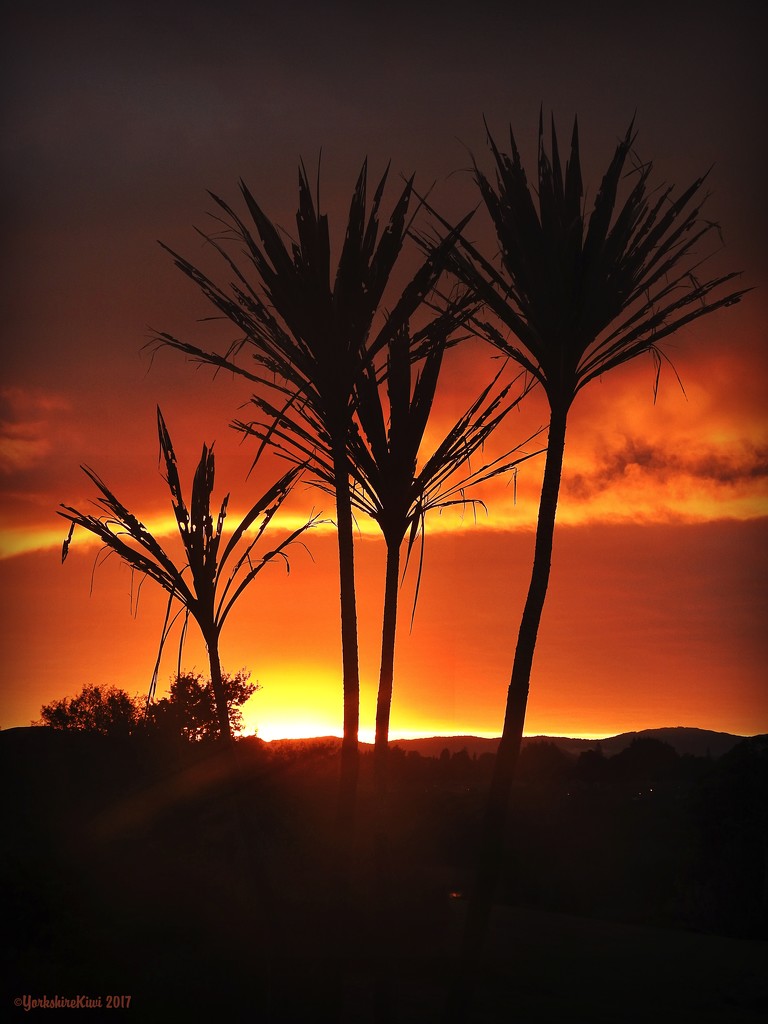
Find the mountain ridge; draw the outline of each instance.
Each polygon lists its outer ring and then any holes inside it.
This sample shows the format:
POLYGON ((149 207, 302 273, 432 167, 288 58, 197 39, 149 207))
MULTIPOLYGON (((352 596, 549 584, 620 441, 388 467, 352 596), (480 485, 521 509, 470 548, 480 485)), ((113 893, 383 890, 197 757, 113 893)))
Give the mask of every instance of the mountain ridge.
MULTIPOLYGON (((669 744, 680 755, 718 758, 727 753, 738 744, 752 737, 691 727, 678 726, 654 728, 627 732, 603 738, 588 738, 546 735, 523 736, 523 748, 538 743, 550 743, 574 758, 586 750, 600 748, 605 756, 611 757, 621 752, 638 739, 654 739, 669 744)), ((442 735, 390 740, 390 749, 399 748, 407 753, 413 751, 424 757, 439 757, 446 749, 450 755, 466 750, 470 757, 496 753, 500 737, 484 737, 465 734, 461 735, 442 735)), ((306 738, 278 738, 271 740, 262 740, 257 736, 247 736, 240 739, 246 742, 253 739, 277 751, 322 747, 332 751, 340 746, 341 740, 336 736, 322 736, 306 738)), ((0 730, 0 748, 12 744, 16 737, 37 735, 41 737, 52 732, 63 738, 66 732, 38 726, 28 726, 0 730)), ((360 748, 363 753, 373 750, 373 744, 361 741, 360 748)))
MULTIPOLYGON (((636 739, 655 739, 669 744, 681 755, 720 757, 748 737, 735 734, 682 726, 655 728, 626 732, 603 738, 586 738, 546 735, 524 736, 523 747, 539 742, 551 743, 572 756, 577 756, 585 750, 594 749, 599 745, 606 756, 613 756, 625 749, 636 739)), ((465 750, 473 756, 496 752, 500 737, 481 737, 468 734, 449 736, 432 736, 390 740, 390 749, 401 748, 407 752, 414 751, 424 757, 439 757, 444 749, 453 754, 465 750)), ((302 739, 277 739, 266 742, 278 748, 283 745, 340 744, 340 738, 333 736, 302 739)), ((373 744, 360 741, 362 751, 372 750, 373 744)))

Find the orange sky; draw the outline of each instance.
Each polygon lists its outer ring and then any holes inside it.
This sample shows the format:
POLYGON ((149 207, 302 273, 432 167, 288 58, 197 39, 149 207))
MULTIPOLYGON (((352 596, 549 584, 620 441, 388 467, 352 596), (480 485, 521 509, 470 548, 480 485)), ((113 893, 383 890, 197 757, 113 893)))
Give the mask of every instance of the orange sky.
MULTIPOLYGON (((238 380, 216 379, 167 351, 151 362, 141 347, 155 328, 214 345, 227 332, 194 322, 208 311, 153 241, 159 237, 203 263, 208 258, 189 226, 204 223, 208 186, 234 198, 240 173, 272 215, 289 227, 295 203, 294 169, 299 151, 311 160, 323 145, 323 188, 331 218, 342 216, 359 160, 369 152, 375 174, 387 158, 435 187, 447 213, 461 213, 474 199, 467 178, 448 173, 468 162, 458 136, 484 157, 480 114, 499 127, 512 117, 525 153, 531 150, 539 102, 553 105, 564 126, 579 112, 589 185, 636 107, 641 154, 655 157, 659 176, 684 183, 713 163, 711 213, 723 222, 727 246, 719 265, 745 269, 745 284, 759 286, 740 306, 706 318, 667 347, 686 391, 665 371, 655 405, 651 360, 642 360, 595 383, 576 401, 571 420, 551 582, 534 668, 527 731, 591 735, 680 724, 749 734, 768 730, 765 621, 768 525, 764 255, 755 238, 760 220, 754 134, 747 131, 758 61, 752 67, 749 25, 726 29, 704 14, 690 31, 726 65, 717 89, 686 73, 686 61, 665 62, 678 24, 667 16, 642 28, 660 49, 651 74, 641 37, 629 43, 619 21, 603 22, 608 65, 585 80, 579 55, 537 17, 517 29, 521 91, 507 83, 508 54, 494 42, 504 23, 468 45, 459 81, 447 78, 433 48, 438 37, 446 54, 460 45, 455 29, 430 27, 431 55, 417 77, 407 58, 419 50, 413 38, 402 45, 398 79, 383 99, 362 74, 367 62, 385 59, 392 29, 370 36, 365 19, 342 23, 323 57, 312 54, 312 17, 289 30, 276 8, 268 19, 269 69, 252 67, 245 44, 209 24, 201 7, 160 71, 152 58, 173 33, 173 14, 156 15, 152 33, 126 13, 83 23, 18 13, 12 25, 17 41, 35 32, 35 54, 11 60, 10 141, 5 142, 12 255, 6 282, 6 371, 2 388, 0 556, 4 685, 0 726, 28 725, 42 703, 99 682, 145 692, 154 660, 163 601, 146 585, 137 617, 130 615, 128 574, 113 561, 99 568, 89 597, 95 550, 80 536, 65 567, 58 564, 65 523, 54 515, 58 502, 83 506, 94 493, 77 465, 89 463, 148 524, 167 523, 168 502, 158 470, 154 406, 163 408, 188 481, 203 441, 216 440, 219 495, 231 489, 235 511, 276 468, 246 482, 252 452, 226 426, 249 395, 238 380), (559 54, 557 75, 546 80, 528 52, 559 54), (620 90, 607 88, 614 64, 626 70, 620 90), (288 52, 306 56, 292 77, 285 73, 288 52)), ((413 578, 404 584, 392 733, 499 733, 517 626, 530 566, 541 466, 531 461, 520 470, 516 493, 503 481, 484 489, 489 516, 434 515, 428 527, 424 583, 412 633, 408 629, 413 578)), ((340 731, 341 705, 335 539, 327 527, 311 533, 307 552, 294 552, 290 577, 275 566, 261 576, 222 636, 222 659, 231 672, 246 664, 263 687, 246 709, 246 721, 266 737, 340 731)), ((362 520, 357 554, 364 735, 373 725, 384 546, 362 520)), ((450 354, 433 429, 439 434, 499 368, 491 350, 476 341, 450 354)), ((546 420, 534 395, 494 443, 508 448, 546 420)), ((329 498, 303 489, 292 498, 291 515, 332 514, 329 498)), ((204 652, 191 640, 183 664, 204 668, 204 652)), ((160 678, 167 683, 176 657, 169 648, 160 678)))

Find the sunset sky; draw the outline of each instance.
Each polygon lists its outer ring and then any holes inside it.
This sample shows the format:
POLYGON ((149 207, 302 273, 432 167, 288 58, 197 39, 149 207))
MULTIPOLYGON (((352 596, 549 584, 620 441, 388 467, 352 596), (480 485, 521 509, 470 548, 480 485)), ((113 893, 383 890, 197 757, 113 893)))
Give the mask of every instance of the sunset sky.
MULTIPOLYGON (((31 723, 44 703, 98 683, 147 692, 165 603, 148 582, 133 615, 130 573, 112 559, 92 572, 98 547, 78 533, 64 567, 59 554, 67 524, 55 514, 60 501, 85 509, 95 491, 78 466, 92 466, 144 522, 161 531, 170 525, 167 491, 158 471, 155 407, 162 406, 188 484, 203 442, 216 441, 218 496, 231 490, 234 512, 242 511, 281 470, 274 459, 245 479, 255 451, 227 426, 251 395, 244 381, 197 368, 167 349, 151 357, 145 346, 158 330, 219 350, 233 335, 224 325, 199 322, 210 310, 157 243, 159 239, 212 272, 219 266, 192 227, 212 229, 210 190, 236 203, 241 176, 273 221, 293 230, 300 157, 313 177, 321 154, 322 198, 338 242, 359 165, 367 155, 374 178, 391 162, 390 199, 410 173, 447 218, 457 218, 478 203, 467 169, 471 153, 490 171, 482 117, 501 141, 510 122, 532 171, 539 107, 554 114, 564 138, 578 114, 588 205, 617 142, 635 113, 639 158, 654 161, 654 181, 684 186, 711 167, 705 216, 721 222, 725 244, 712 269, 742 270, 748 297, 674 337, 665 349, 683 383, 666 367, 655 404, 653 363, 644 358, 594 383, 577 399, 570 424, 551 581, 533 672, 527 732, 594 736, 650 727, 687 725, 748 735, 768 731, 767 565, 768 561, 768 352, 763 45, 767 20, 748 5, 681 5, 551 4, 387 4, 368 12, 354 4, 203 3, 104 5, 76 0, 67 4, 26 2, 5 18, 2 157, 4 193, 3 370, 0 386, 2 729, 31 723)), ((500 732, 518 623, 530 570, 542 460, 531 460, 517 476, 481 491, 489 512, 450 511, 428 522, 422 590, 411 631, 412 573, 404 582, 392 721, 392 736, 500 732)), ((314 529, 291 557, 291 573, 272 565, 257 580, 221 637, 225 669, 247 666, 262 688, 246 707, 246 724, 264 737, 340 733, 342 705, 335 535, 328 524, 314 529)), ((357 548, 363 739, 373 730, 385 550, 372 525, 360 519, 357 548)), ((500 367, 491 347, 472 340, 449 354, 430 438, 447 428, 500 367)), ((540 397, 532 396, 493 441, 501 452, 547 421, 540 397)), ((329 497, 301 486, 273 536, 315 512, 334 514, 329 497)), ((204 671, 205 653, 191 634, 182 664, 204 671)), ((487 223, 479 211, 472 237, 492 253, 487 223)), ((175 670, 173 642, 161 667, 161 689, 175 670)))

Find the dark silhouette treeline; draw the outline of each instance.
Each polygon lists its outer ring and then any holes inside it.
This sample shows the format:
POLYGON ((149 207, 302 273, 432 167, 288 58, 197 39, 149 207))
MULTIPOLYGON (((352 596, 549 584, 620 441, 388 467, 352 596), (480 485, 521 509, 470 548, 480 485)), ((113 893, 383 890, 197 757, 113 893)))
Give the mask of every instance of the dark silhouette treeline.
MULTIPOLYGON (((600 744, 576 756, 564 752, 553 742, 539 741, 522 748, 512 800, 508 858, 501 882, 500 901, 567 912, 649 924, 709 930, 731 935, 768 937, 768 827, 764 812, 768 802, 768 737, 756 737, 742 741, 719 759, 678 754, 671 745, 652 738, 638 738, 616 755, 604 756, 600 744)), ((401 793, 441 794, 446 823, 456 831, 451 846, 457 863, 472 865, 474 816, 493 771, 494 754, 443 753, 437 759, 395 749, 391 760, 401 793)))
MULTIPOLYGON (((354 942, 335 930, 334 898, 328 887, 335 855, 334 819, 339 742, 266 744, 253 737, 236 741, 237 778, 231 779, 231 762, 213 741, 167 745, 156 735, 113 738, 88 732, 32 728, 0 732, 7 829, 3 841, 6 944, 17 994, 125 993, 133 995, 133 1020, 373 1020, 378 915, 372 901, 377 807, 372 753, 362 753, 356 877, 352 879, 354 942)), ((641 738, 611 757, 598 746, 574 756, 545 741, 524 747, 511 800, 508 849, 498 889, 501 913, 535 913, 534 921, 559 923, 563 914, 597 921, 648 926, 648 946, 659 942, 657 928, 755 940, 768 939, 766 798, 768 785, 768 737, 754 737, 719 758, 682 756, 662 741, 641 738)), ((429 757, 394 746, 390 759, 389 912, 393 942, 386 957, 393 1021, 430 1020, 450 978, 475 855, 474 843, 495 755, 458 752, 429 757)), ((483 1019, 504 1019, 501 968, 495 968, 480 998, 501 986, 483 1019)), ((551 977, 559 971, 557 942, 549 935, 551 977)), ((740 957, 765 946, 739 943, 740 957)), ((736 954, 721 970, 738 971, 736 954)), ((568 1019, 582 1020, 577 1000, 568 1019)), ((493 931, 487 961, 494 962, 493 931)))

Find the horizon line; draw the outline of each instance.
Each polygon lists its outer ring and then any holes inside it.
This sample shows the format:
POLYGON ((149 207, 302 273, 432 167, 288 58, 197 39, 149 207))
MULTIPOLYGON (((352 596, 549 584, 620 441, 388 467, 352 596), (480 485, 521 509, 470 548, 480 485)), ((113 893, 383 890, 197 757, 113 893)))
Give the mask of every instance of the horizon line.
MULTIPOLYGON (((753 738, 763 733, 744 734, 689 725, 678 725, 674 726, 653 726, 599 734, 573 734, 530 732, 523 732, 523 739, 559 739, 593 741, 597 742, 635 733, 650 732, 665 730, 687 729, 733 736, 743 739, 753 738)), ((419 732, 417 733, 400 733, 394 736, 390 734, 389 741, 390 746, 400 740, 407 741, 437 739, 478 739, 501 740, 500 734, 484 732, 463 732, 457 733, 419 732)), ((266 743, 272 743, 301 740, 342 739, 341 732, 328 732, 315 735, 273 736, 267 739, 255 731, 239 737, 243 739, 255 737, 266 743)), ((372 746, 374 742, 372 730, 365 730, 366 734, 370 733, 371 739, 359 737, 359 744, 372 746)))

